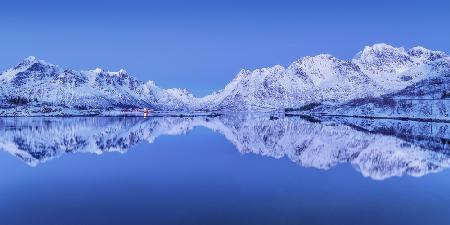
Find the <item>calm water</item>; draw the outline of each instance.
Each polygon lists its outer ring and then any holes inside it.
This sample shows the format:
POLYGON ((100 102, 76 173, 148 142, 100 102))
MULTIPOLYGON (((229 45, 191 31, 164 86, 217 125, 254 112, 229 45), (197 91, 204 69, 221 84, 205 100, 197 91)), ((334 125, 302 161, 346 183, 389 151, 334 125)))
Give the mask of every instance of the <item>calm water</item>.
POLYGON ((253 114, 214 117, 176 118, 172 117, 140 118, 0 118, 0 194, 0 224, 46 224, 297 224, 450 224, 450 157, 450 124, 411 121, 286 117, 282 115, 253 114))

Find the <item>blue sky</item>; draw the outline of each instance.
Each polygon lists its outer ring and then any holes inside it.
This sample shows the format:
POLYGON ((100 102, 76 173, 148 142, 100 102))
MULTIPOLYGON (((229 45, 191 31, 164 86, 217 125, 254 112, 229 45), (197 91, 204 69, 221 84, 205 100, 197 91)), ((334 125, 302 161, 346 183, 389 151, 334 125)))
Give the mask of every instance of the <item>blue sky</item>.
POLYGON ((450 52, 450 3, 443 1, 303 1, 174 1, 148 2, 132 0, 122 1, 10 1, 0 3, 0 70, 4 70, 26 57, 31 55, 65 67, 79 70, 99 67, 109 70, 125 69, 142 80, 153 80, 163 88, 178 87, 187 88, 197 95, 202 95, 221 88, 234 77, 241 68, 252 69, 280 64, 285 66, 302 56, 329 53, 344 59, 349 59, 366 45, 383 42, 396 46, 412 47, 418 45, 433 49, 450 52))

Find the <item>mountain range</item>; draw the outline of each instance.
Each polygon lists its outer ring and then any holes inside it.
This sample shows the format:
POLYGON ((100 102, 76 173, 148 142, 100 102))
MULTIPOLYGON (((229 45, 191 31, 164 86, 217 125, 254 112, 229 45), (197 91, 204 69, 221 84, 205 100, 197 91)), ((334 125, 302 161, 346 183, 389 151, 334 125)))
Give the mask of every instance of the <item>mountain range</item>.
MULTIPOLYGON (((413 115, 448 118, 450 93, 448 82, 450 78, 450 57, 444 52, 434 51, 421 47, 415 47, 410 49, 398 48, 381 43, 366 47, 351 60, 341 60, 327 54, 301 58, 285 68, 279 65, 252 71, 242 69, 232 81, 221 90, 203 97, 196 97, 184 89, 164 89, 159 87, 152 81, 144 82, 137 79, 123 70, 111 72, 100 69, 77 71, 62 68, 30 56, 15 66, 0 74, 0 116, 41 115, 70 115, 99 114, 110 111, 133 108, 150 108, 156 111, 176 111, 181 112, 208 111, 260 111, 275 110, 306 111, 310 113, 355 115, 371 116, 380 113, 384 116, 400 116, 393 113, 402 103, 397 103, 402 99, 411 99, 434 100, 430 108, 440 108, 441 112, 433 113, 413 112, 413 115), (397 101, 393 107, 391 99, 397 101)), ((408 102, 404 104, 416 104, 408 102)))

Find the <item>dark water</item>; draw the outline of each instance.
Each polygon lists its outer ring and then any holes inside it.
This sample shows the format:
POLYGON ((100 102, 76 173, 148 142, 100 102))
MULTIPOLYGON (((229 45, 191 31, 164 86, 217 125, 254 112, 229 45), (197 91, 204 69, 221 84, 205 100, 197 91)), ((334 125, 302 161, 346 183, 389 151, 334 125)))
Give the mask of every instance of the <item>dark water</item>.
POLYGON ((0 224, 199 224, 450 224, 450 140, 450 124, 412 121, 285 117, 281 115, 256 114, 213 117, 177 118, 161 117, 153 118, 0 118, 0 166, 0 224))

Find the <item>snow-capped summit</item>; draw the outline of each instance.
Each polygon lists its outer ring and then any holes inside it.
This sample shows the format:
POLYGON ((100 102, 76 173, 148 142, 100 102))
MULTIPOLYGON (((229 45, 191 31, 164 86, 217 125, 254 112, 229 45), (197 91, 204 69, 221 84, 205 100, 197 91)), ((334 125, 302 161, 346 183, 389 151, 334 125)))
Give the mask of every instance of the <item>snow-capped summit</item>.
POLYGON ((96 68, 92 70, 83 71, 81 72, 91 73, 97 75, 103 75, 116 76, 120 77, 123 76, 127 76, 128 74, 126 70, 122 69, 121 69, 118 71, 107 71, 101 68, 96 68))
POLYGON ((24 61, 33 61, 37 60, 35 56, 30 56, 26 58, 25 57, 24 61))
POLYGON ((408 50, 408 54, 416 60, 419 60, 425 63, 428 62, 436 61, 436 60, 447 57, 449 56, 445 53, 440 51, 433 51, 425 48, 421 46, 416 46, 418 47, 414 47, 408 50))
POLYGON ((404 48, 396 48, 389 45, 383 44, 376 44, 372 46, 366 46, 363 51, 357 54, 357 56, 352 61, 356 64, 360 66, 360 68, 368 74, 393 73, 399 73, 403 72, 409 68, 413 62, 411 59, 410 55, 406 52, 404 48))
POLYGON ((27 70, 35 70, 35 71, 45 67, 53 67, 54 65, 49 64, 46 62, 42 60, 38 60, 37 58, 33 56, 29 56, 23 60, 15 66, 14 67, 7 70, 1 74, 0 75, 0 80, 5 80, 9 81, 15 78, 16 75, 22 73, 27 70))
POLYGON ((100 68, 96 67, 98 68, 96 68, 92 70, 88 70, 88 71, 96 74, 100 74, 100 73, 104 72, 104 70, 100 68))
POLYGON ((434 68, 434 65, 438 64, 445 63, 444 67, 449 67, 448 56, 442 52, 429 50, 422 47, 416 47, 406 50, 403 48, 397 48, 384 44, 376 44, 372 46, 366 46, 362 52, 358 53, 356 57, 351 62, 358 65, 362 72, 366 74, 379 85, 383 87, 388 92, 399 90, 427 78, 438 76, 443 74, 442 70, 434 68), (447 62, 445 62, 445 58, 447 58, 447 62))

